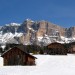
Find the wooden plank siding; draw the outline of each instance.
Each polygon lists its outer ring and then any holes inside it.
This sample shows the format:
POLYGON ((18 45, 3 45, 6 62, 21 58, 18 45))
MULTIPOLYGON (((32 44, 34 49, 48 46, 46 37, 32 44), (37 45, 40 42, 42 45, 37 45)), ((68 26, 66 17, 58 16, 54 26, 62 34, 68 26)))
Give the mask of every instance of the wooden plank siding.
POLYGON ((2 55, 2 56, 4 59, 4 65, 35 65, 35 57, 33 57, 33 56, 28 54, 16 47, 15 47, 11 49, 2 55))
POLYGON ((54 55, 67 55, 67 51, 63 44, 58 43, 54 42, 56 43, 52 43, 47 46, 48 48, 48 50, 49 54, 54 55))

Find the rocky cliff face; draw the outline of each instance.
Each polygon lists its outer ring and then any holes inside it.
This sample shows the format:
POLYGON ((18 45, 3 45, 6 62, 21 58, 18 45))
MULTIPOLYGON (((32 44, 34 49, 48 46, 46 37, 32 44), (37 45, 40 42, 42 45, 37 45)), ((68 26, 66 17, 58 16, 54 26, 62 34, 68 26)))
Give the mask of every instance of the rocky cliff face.
POLYGON ((75 37, 75 27, 71 27, 66 29, 66 34, 67 38, 75 37))
POLYGON ((43 37, 47 37, 44 35, 48 35, 46 36, 51 39, 49 40, 50 39, 47 40, 46 38, 46 41, 49 41, 52 40, 52 43, 55 39, 55 42, 58 38, 60 41, 60 36, 66 37, 65 36, 66 31, 65 28, 63 28, 57 25, 51 23, 43 20, 44 21, 37 21, 35 22, 31 20, 27 20, 25 21, 24 21, 20 27, 18 29, 19 32, 21 30, 24 34, 24 35, 20 37, 20 39, 21 43, 25 44, 30 43, 35 43, 35 40, 37 42, 44 39, 43 38, 43 37))
POLYGON ((49 42, 47 43, 51 42, 49 43, 59 41, 65 42, 65 38, 75 38, 75 27, 65 28, 62 27, 51 23, 43 20, 41 21, 35 21, 37 22, 28 19, 26 20, 21 24, 12 23, 4 26, 2 27, 0 27, 0 35, 4 35, 9 32, 10 32, 14 35, 16 33, 21 34, 19 33, 23 33, 24 34, 18 37, 19 39, 18 38, 19 42, 19 43, 26 44, 36 44, 34 43, 40 44, 45 42, 45 43, 49 42), (63 39, 60 37, 65 37, 63 39))
POLYGON ((54 35, 54 33, 58 31, 60 36, 65 36, 65 28, 63 28, 57 25, 50 23, 46 21, 32 22, 34 21, 28 20, 26 21, 24 21, 24 22, 19 29, 21 29, 21 30, 26 32, 27 33, 29 29, 34 30, 36 31, 37 37, 41 37, 45 34, 50 35, 54 35))

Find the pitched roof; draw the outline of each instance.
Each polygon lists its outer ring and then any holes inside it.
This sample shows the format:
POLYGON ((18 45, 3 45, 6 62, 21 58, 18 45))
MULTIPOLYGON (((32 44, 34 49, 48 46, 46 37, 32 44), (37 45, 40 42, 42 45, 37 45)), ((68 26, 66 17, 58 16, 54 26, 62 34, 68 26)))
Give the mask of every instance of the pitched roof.
POLYGON ((59 48, 62 47, 60 48, 64 47, 64 45, 60 43, 55 42, 50 44, 46 47, 51 48, 59 48))
POLYGON ((64 45, 63 44, 56 42, 52 42, 54 43, 50 43, 50 44, 46 46, 58 44, 60 45, 64 45))
POLYGON ((26 52, 25 51, 24 46, 20 45, 22 46, 18 45, 20 46, 16 46, 12 48, 11 48, 4 52, 1 56, 2 57, 9 51, 14 48, 17 48, 24 52, 25 54, 33 58, 36 58, 37 60, 37 58, 26 52))

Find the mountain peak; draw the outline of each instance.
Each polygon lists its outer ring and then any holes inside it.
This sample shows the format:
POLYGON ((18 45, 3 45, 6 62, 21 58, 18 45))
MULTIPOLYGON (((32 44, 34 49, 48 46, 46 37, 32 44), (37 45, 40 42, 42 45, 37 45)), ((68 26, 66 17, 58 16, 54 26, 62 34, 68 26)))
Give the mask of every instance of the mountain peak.
POLYGON ((75 27, 73 27, 67 28, 67 29, 55 24, 48 22, 44 20, 38 21, 32 21, 31 19, 27 19, 21 24, 17 23, 13 23, 7 24, 6 25, 1 27, 0 30, 0 34, 1 32, 0 36, 0 40, 5 40, 3 41, 8 42, 8 40, 12 40, 10 41, 14 40, 12 41, 16 40, 20 43, 23 44, 27 44, 25 45, 30 44, 32 44, 37 43, 35 44, 41 45, 43 42, 43 45, 49 44, 50 41, 50 43, 59 41, 60 42, 64 42, 65 43, 66 42, 67 43, 75 41, 75 27), (10 33, 13 35, 8 34, 10 33), (16 35, 14 34, 17 33, 16 35), (62 38, 63 37, 65 38, 62 38))
POLYGON ((22 24, 16 23, 11 23, 9 24, 4 25, 6 26, 20 26, 22 24))

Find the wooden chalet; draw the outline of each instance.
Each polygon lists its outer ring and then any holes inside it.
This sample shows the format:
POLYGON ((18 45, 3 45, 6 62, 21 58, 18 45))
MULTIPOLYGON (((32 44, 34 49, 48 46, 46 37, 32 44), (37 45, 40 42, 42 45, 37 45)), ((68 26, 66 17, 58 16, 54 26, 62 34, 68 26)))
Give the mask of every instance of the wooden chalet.
POLYGON ((75 44, 71 44, 68 48, 69 53, 75 53, 75 44))
POLYGON ((27 53, 26 53, 24 49, 20 47, 14 47, 4 52, 1 57, 3 57, 4 61, 4 65, 8 65, 6 66, 11 65, 35 65, 35 61, 36 57, 33 56, 27 53))
POLYGON ((65 47, 64 48, 64 44, 59 43, 55 42, 56 43, 52 43, 47 46, 48 50, 47 53, 53 55, 67 55, 67 51, 65 47))
POLYGON ((69 49, 70 53, 75 53, 75 45, 71 45, 69 49))

